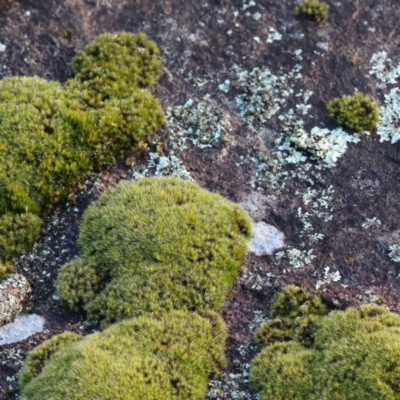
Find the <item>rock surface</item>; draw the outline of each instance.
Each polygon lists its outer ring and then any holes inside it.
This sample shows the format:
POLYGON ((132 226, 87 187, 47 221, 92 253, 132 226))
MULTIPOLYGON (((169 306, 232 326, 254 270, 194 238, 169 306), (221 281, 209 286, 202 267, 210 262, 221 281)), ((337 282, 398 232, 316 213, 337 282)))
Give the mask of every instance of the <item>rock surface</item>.
POLYGON ((0 328, 0 345, 15 343, 24 340, 34 334, 43 331, 45 322, 44 318, 40 316, 35 314, 29 315, 23 315, 17 316, 14 322, 5 325, 0 328))
POLYGON ((146 33, 162 49, 163 77, 152 89, 164 110, 184 106, 190 98, 195 102, 208 94, 217 108, 229 114, 231 128, 226 139, 212 141, 212 147, 199 148, 191 134, 185 133, 185 150, 177 149, 177 141, 168 129, 156 134, 146 156, 127 158, 85 183, 85 187, 45 218, 40 238, 34 247, 16 262, 16 268, 34 282, 30 299, 33 312, 44 317, 48 333, 39 333, 24 341, 0 347, 0 400, 7 400, 4 394, 13 388, 18 397, 17 375, 26 356, 35 346, 66 330, 82 334, 90 334, 95 327, 84 323, 85 315, 67 311, 54 296, 54 284, 61 266, 79 255, 77 244, 79 221, 88 205, 108 188, 137 174, 162 176, 173 173, 180 176, 189 176, 203 187, 243 205, 255 222, 265 221, 284 233, 286 247, 273 254, 259 257, 250 251, 221 314, 228 326, 228 366, 225 372, 210 383, 211 390, 206 400, 252 400, 258 398, 248 385, 248 364, 258 351, 253 341, 253 333, 268 316, 271 300, 278 290, 290 284, 301 285, 311 291, 319 289, 328 308, 341 308, 385 300, 389 310, 400 313, 400 266, 394 246, 400 246, 400 141, 392 143, 377 133, 360 136, 360 143, 348 143, 346 150, 332 168, 322 168, 320 160, 310 160, 310 154, 296 151, 290 130, 303 120, 306 134, 316 127, 333 132, 339 127, 326 110, 326 104, 332 99, 358 90, 375 98, 388 122, 379 130, 392 140, 399 131, 392 119, 399 108, 394 100, 399 86, 400 45, 398 0, 323 0, 330 5, 329 18, 323 25, 295 16, 295 0, 201 0, 197 1, 169 0, 96 0, 30 1, 4 0, 0 9, 0 41, 6 48, 0 55, 1 76, 38 76, 64 82, 72 76, 70 63, 76 53, 100 33, 122 31, 146 33), (259 111, 266 121, 248 123, 241 117, 251 116, 251 106, 259 104, 260 90, 266 101, 259 111), (263 74, 265 83, 250 79, 254 69, 263 74), (288 135, 284 150, 280 151, 281 131, 288 135), (309 160, 289 164, 286 151, 292 161, 305 158, 309 160), (244 89, 224 84, 240 82, 244 89), (385 59, 385 53, 391 62, 371 62, 385 59))
POLYGON ((249 251, 253 253, 257 256, 260 256, 273 254, 274 251, 280 248, 284 247, 284 234, 277 229, 273 226, 262 221, 255 224, 253 228, 253 236, 249 242, 249 251))
POLYGON ((0 326, 13 322, 17 315, 22 309, 27 300, 31 290, 30 284, 24 276, 19 274, 12 274, 0 284, 0 326))

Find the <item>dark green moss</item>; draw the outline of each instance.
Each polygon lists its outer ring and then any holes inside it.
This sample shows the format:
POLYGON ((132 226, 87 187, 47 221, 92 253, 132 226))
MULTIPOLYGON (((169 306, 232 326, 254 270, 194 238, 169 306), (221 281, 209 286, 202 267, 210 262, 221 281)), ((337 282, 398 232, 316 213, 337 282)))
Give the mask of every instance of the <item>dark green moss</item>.
POLYGON ((263 325, 256 334, 256 341, 264 347, 260 354, 253 360, 250 370, 250 380, 253 387, 260 393, 260 400, 280 400, 293 399, 300 400, 339 399, 354 400, 360 399, 371 400, 375 399, 390 400, 400 399, 400 317, 379 306, 363 306, 358 309, 351 308, 345 311, 334 311, 326 315, 320 312, 320 307, 310 307, 310 303, 319 304, 320 300, 305 293, 302 289, 289 287, 274 299, 272 310, 278 306, 280 317, 263 325), (293 298, 303 299, 299 302, 293 298), (306 304, 304 308, 301 303, 306 304))
POLYGON ((328 110, 332 118, 334 118, 338 123, 344 127, 356 131, 354 132, 369 131, 375 129, 379 119, 379 110, 377 104, 369 97, 358 92, 351 96, 345 96, 332 100, 328 105, 328 110))
POLYGON ((295 10, 295 14, 299 16, 303 16, 307 18, 311 19, 319 23, 324 21, 328 19, 329 6, 325 3, 321 2, 317 0, 304 0, 295 10))
POLYGON ((289 318, 293 320, 298 317, 301 317, 309 315, 325 315, 325 309, 319 297, 309 295, 304 288, 300 288, 293 285, 289 285, 283 291, 276 295, 272 302, 271 311, 272 316, 278 318, 282 317, 285 318, 289 318))
POLYGON ((77 342, 56 350, 48 359, 48 344, 41 345, 30 354, 22 371, 20 381, 23 400, 41 400, 45 399, 60 400, 70 399, 79 400, 95 399, 100 400, 197 400, 205 398, 209 378, 218 373, 226 364, 224 353, 226 337, 225 327, 219 316, 209 312, 208 316, 202 317, 194 313, 175 311, 157 319, 146 317, 120 322, 101 333, 90 335, 77 342))
POLYGON ((101 280, 97 273, 95 268, 85 263, 82 259, 78 259, 72 261, 65 266, 59 276, 57 282, 58 292, 64 305, 76 311, 80 310, 83 307, 89 302, 94 300, 99 292, 101 287, 101 280))
POLYGON ((90 318, 103 320, 106 325, 126 318, 149 314, 158 315, 166 311, 176 309, 201 310, 209 309, 218 310, 235 279, 238 269, 247 249, 247 240, 251 233, 251 224, 245 212, 238 206, 217 195, 200 189, 196 184, 175 179, 146 178, 136 182, 121 185, 109 191, 89 207, 84 216, 80 228, 79 244, 84 261, 75 261, 63 267, 57 282, 59 298, 66 304, 74 307, 83 303, 90 318), (97 287, 101 288, 93 299, 93 289, 97 287), (90 277, 86 266, 90 264, 90 277))

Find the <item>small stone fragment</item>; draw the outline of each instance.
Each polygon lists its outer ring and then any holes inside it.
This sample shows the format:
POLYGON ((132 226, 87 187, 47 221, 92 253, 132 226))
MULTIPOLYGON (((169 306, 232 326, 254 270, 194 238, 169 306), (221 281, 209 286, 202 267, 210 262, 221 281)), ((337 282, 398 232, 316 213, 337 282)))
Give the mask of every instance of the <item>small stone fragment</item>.
POLYGON ((253 228, 253 236, 249 242, 249 251, 253 253, 257 256, 261 256, 271 254, 277 249, 284 247, 284 234, 277 229, 273 226, 262 221, 255 224, 253 228))
POLYGON ((31 290, 29 283, 23 275, 17 274, 12 274, 0 284, 0 326, 14 321, 17 315, 22 309, 27 300, 31 290))
POLYGON ((16 343, 26 339, 36 333, 43 331, 45 322, 44 318, 40 316, 35 314, 29 315, 21 315, 16 318, 14 322, 8 324, 0 328, 0 346, 7 344, 16 343))

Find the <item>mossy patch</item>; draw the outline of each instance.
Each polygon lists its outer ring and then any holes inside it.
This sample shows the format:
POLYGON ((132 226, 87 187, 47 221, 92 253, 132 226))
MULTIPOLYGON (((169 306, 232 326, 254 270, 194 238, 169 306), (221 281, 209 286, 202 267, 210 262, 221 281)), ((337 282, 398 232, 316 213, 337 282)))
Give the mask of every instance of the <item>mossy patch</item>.
POLYGON ((260 354, 253 360, 250 370, 250 379, 252 387, 259 392, 261 400, 298 399, 298 400, 341 399, 389 400, 400 399, 400 388, 398 384, 400 377, 400 317, 384 308, 376 306, 363 306, 357 309, 351 308, 345 311, 333 311, 327 315, 318 297, 309 296, 303 289, 290 286, 274 299, 272 306, 272 313, 276 318, 262 326, 256 334, 256 341, 263 348, 260 354))
POLYGON ((48 211, 60 200, 65 199, 78 182, 94 171, 98 171, 130 153, 142 151, 146 146, 147 136, 159 129, 164 122, 162 110, 157 102, 148 91, 141 88, 152 84, 160 75, 160 65, 157 46, 142 34, 119 33, 112 35, 102 35, 77 56, 73 66, 78 76, 64 85, 38 78, 19 77, 2 79, 0 85, 0 223, 0 260, 5 261, 26 251, 37 237, 40 225, 38 216, 48 211), (101 101, 97 101, 96 92, 107 90, 107 98, 101 93, 101 101), (96 75, 96 81, 91 80, 87 71, 92 68, 96 75), (95 90, 98 79, 103 83, 95 90), (90 97, 94 99, 95 107, 89 102, 90 97))
POLYGON ((36 240, 38 235, 41 224, 41 219, 36 215, 28 212, 20 214, 7 213, 0 216, 0 260, 10 260, 28 250, 36 240))
POLYGON ((76 334, 70 332, 66 332, 56 336, 40 345, 30 352, 28 357, 21 372, 19 380, 21 386, 24 387, 27 385, 40 374, 48 360, 52 357, 53 354, 69 347, 74 343, 75 343, 83 338, 76 334))
POLYGON ((105 325, 127 318, 150 314, 159 315, 166 311, 176 309, 201 310, 211 309, 218 310, 235 279, 242 260, 247 250, 247 241, 251 233, 251 222, 242 208, 217 195, 203 190, 196 184, 172 178, 145 178, 137 182, 121 184, 117 188, 110 190, 87 209, 80 226, 79 246, 82 253, 82 261, 75 261, 64 266, 60 273, 57 283, 59 297, 66 304, 73 308, 83 304, 90 318, 103 320, 105 325))
POLYGON ((319 23, 324 21, 328 19, 329 7, 326 3, 315 0, 304 0, 295 10, 295 14, 298 16, 302 16, 313 20, 319 23))
POLYGON ((8 262, 3 262, 5 263, 0 263, 0 283, 5 280, 10 273, 14 273, 15 271, 15 269, 12 263, 8 262))
POLYGON ((379 120, 379 110, 377 104, 368 96, 357 92, 352 96, 345 96, 332 100, 328 105, 328 110, 332 118, 333 118, 341 125, 356 132, 366 131, 370 131, 376 128, 379 120))
POLYGON ((72 67, 75 74, 75 81, 79 82, 79 86, 85 100, 92 106, 96 106, 111 98, 121 98, 130 96, 134 88, 147 88, 159 80, 161 73, 161 63, 159 55, 159 50, 156 44, 150 40, 143 34, 134 35, 122 32, 115 34, 104 34, 99 36, 82 51, 78 53, 72 63, 72 67))
POLYGON ((62 400, 68 399, 83 400, 91 399, 106 400, 197 400, 205 397, 209 378, 219 372, 225 365, 224 351, 226 336, 224 324, 218 315, 209 312, 204 318, 194 313, 176 311, 171 313, 167 313, 160 319, 145 317, 121 322, 100 333, 93 334, 75 342, 75 337, 67 347, 63 337, 62 347, 56 345, 54 353, 48 359, 48 348, 53 349, 52 343, 56 338, 38 347, 29 355, 21 375, 20 382, 23 400, 41 400, 45 399, 62 400))

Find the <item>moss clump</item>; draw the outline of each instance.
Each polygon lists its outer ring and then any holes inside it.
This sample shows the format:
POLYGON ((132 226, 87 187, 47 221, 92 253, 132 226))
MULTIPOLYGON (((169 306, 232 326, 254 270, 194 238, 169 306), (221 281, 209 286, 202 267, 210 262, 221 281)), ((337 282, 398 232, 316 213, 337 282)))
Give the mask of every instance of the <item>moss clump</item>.
POLYGON ((375 129, 379 119, 379 110, 377 105, 370 97, 357 92, 352 96, 345 96, 332 100, 328 105, 328 110, 331 116, 341 125, 346 128, 359 132, 375 129))
POLYGON ((0 215, 10 212, 15 214, 28 212, 37 213, 47 209, 64 195, 66 190, 70 188, 71 183, 90 168, 90 160, 85 152, 79 153, 75 151, 72 138, 74 126, 62 117, 64 108, 73 107, 73 102, 69 99, 67 94, 57 82, 50 82, 37 78, 8 78, 0 81, 0 215))
POLYGON ((30 213, 17 214, 7 213, 0 216, 0 260, 9 260, 21 254, 30 248, 37 239, 41 223, 41 219, 37 215, 30 213))
POLYGON ((70 332, 66 332, 59 335, 53 337, 53 338, 39 346, 29 353, 28 357, 21 372, 19 380, 21 386, 24 387, 27 385, 40 374, 48 360, 52 357, 52 355, 69 347, 74 343, 75 343, 83 338, 76 334, 70 332))
POLYGON ((218 373, 225 364, 224 350, 226 335, 223 323, 217 315, 209 315, 210 319, 201 317, 197 314, 179 311, 165 314, 161 319, 145 317, 121 322, 100 333, 93 334, 54 353, 43 365, 42 360, 47 359, 46 344, 40 346, 29 355, 21 376, 22 400, 50 399, 57 400, 73 399, 124 400, 197 400, 205 397, 209 378, 218 373))
POLYGON ((57 284, 58 286, 58 294, 62 296, 62 300, 67 307, 76 311, 82 308, 86 304, 94 300, 101 289, 101 280, 97 273, 96 269, 86 263, 82 259, 78 259, 72 261, 65 266, 58 278, 57 284))
POLYGON ((310 303, 321 304, 319 299, 308 295, 300 288, 288 287, 273 302, 272 309, 280 304, 298 304, 293 307, 278 307, 282 312, 273 320, 262 326, 256 334, 256 340, 263 348, 260 354, 253 360, 250 370, 250 380, 254 389, 260 392, 260 400, 275 400, 292 399, 296 400, 345 399, 352 400, 360 399, 371 400, 376 399, 389 400, 400 399, 400 317, 383 308, 376 306, 363 306, 358 309, 351 308, 345 311, 334 311, 328 314, 323 312, 321 307, 310 307, 310 303), (305 303, 293 301, 293 294, 296 289, 302 294, 296 299, 308 297, 305 303))
POLYGON ((0 220, 0 260, 5 261, 28 249, 37 236, 40 218, 36 216, 45 213, 57 202, 66 198, 76 184, 90 173, 99 170, 132 152, 143 151, 148 135, 159 129, 164 122, 163 112, 157 102, 148 91, 139 88, 154 82, 159 76, 158 48, 142 34, 136 35, 122 33, 114 35, 103 35, 78 56, 74 63, 77 76, 65 86, 38 78, 17 77, 0 80, 0 220), (93 67, 99 80, 102 76, 104 89, 108 94, 106 99, 102 94, 99 102, 94 91, 95 83, 89 79, 87 71, 93 67), (98 66, 95 67, 98 43, 105 45, 99 51, 98 66), (96 107, 92 107, 86 96, 94 99, 96 107), (118 86, 123 88, 123 95, 117 91, 118 86), (122 50, 119 57, 116 52, 122 50), (88 90, 88 84, 93 90, 88 90))
POLYGON ((101 35, 76 56, 72 63, 72 67, 75 73, 75 80, 79 83, 84 99, 92 106, 96 106, 111 98, 129 97, 134 89, 147 87, 159 80, 161 73, 161 65, 158 47, 143 34, 134 35, 122 32, 122 33, 101 35))
POLYGON ((147 178, 136 182, 123 184, 109 191, 89 207, 84 216, 80 228, 79 244, 84 261, 65 265, 60 273, 57 284, 59 297, 66 304, 74 307, 83 303, 90 318, 101 319, 107 324, 126 318, 147 314, 157 314, 174 309, 186 309, 190 310, 219 309, 227 292, 235 280, 238 269, 247 249, 247 241, 251 233, 251 222, 242 208, 217 195, 201 189, 194 183, 168 178, 147 178), (86 280, 82 285, 76 281, 87 274, 87 264, 94 284, 87 292, 80 290, 88 284, 86 280), (101 287, 96 294, 93 299, 92 287, 101 287))
POLYGON ((7 276, 11 273, 15 272, 15 267, 9 262, 3 262, 5 263, 0 263, 0 283, 7 278, 7 276))
POLYGON ((319 23, 324 21, 328 19, 329 6, 325 3, 321 2, 317 0, 304 0, 295 10, 295 14, 298 16, 303 16, 311 19, 319 23))

